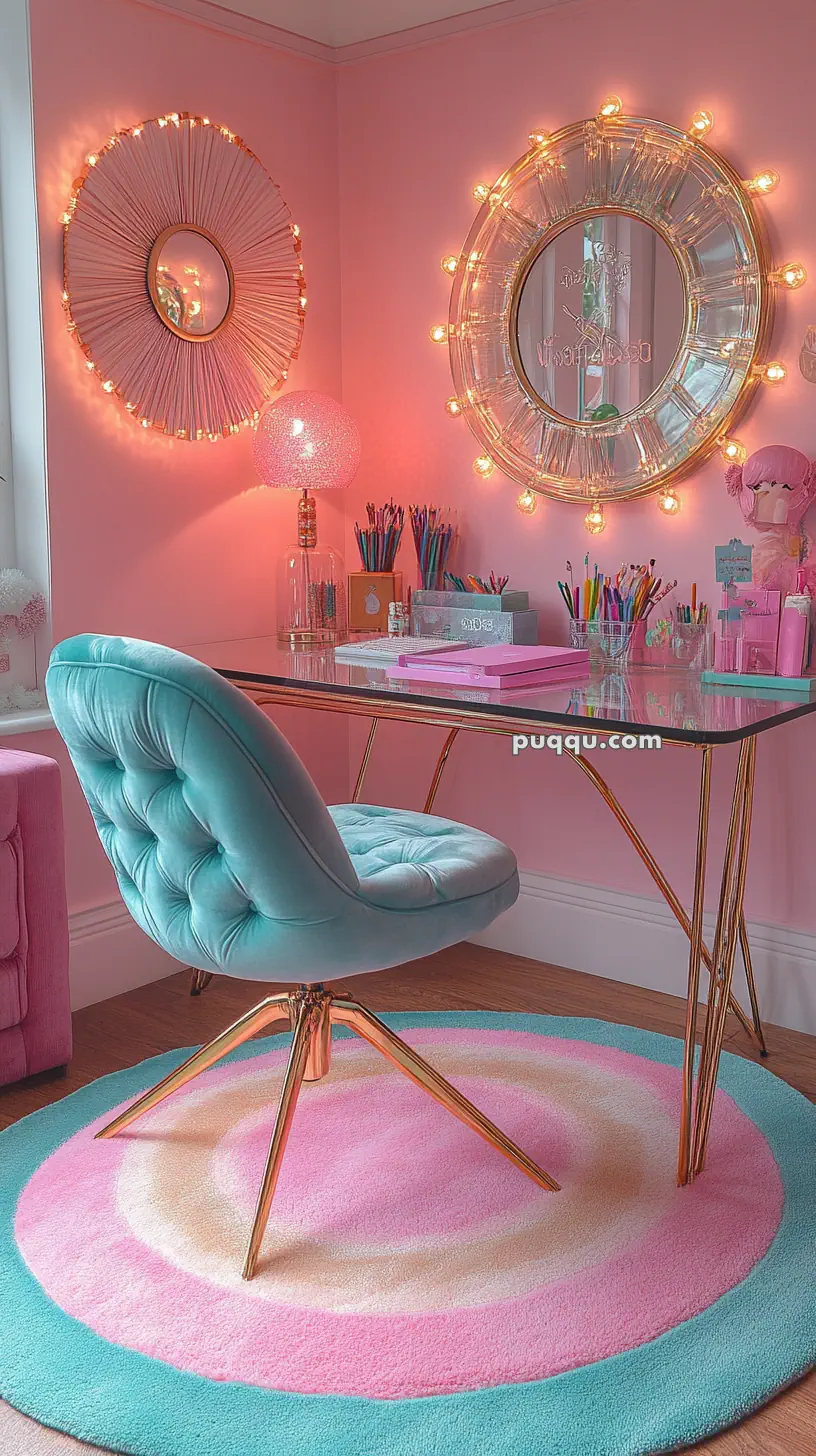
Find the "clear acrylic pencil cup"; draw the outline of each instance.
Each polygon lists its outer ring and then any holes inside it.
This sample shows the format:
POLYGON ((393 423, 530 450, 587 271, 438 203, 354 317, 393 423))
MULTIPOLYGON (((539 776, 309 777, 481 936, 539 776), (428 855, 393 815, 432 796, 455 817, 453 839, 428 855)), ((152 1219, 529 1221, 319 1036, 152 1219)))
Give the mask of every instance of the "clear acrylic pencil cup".
POLYGON ((569 619, 569 644, 571 648, 588 650, 590 665, 602 665, 610 663, 624 664, 629 661, 635 644, 642 636, 643 620, 630 621, 569 619))

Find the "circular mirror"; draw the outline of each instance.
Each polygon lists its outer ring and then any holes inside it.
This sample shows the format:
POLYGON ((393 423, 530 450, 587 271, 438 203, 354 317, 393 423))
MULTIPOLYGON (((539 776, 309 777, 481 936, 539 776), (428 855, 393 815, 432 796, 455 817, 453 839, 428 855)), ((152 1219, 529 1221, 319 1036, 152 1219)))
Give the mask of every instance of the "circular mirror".
POLYGON ((227 259, 214 239, 202 229, 186 225, 167 228, 154 243, 148 263, 148 286, 152 302, 159 316, 171 331, 186 339, 201 340, 212 337, 226 322, 232 310, 234 289, 231 269, 227 259))
POLYGON ((567 225, 535 253, 520 280, 515 303, 515 353, 522 384, 535 399, 566 421, 599 422, 629 414, 655 392, 671 370, 684 336, 686 321, 685 289, 674 251, 651 225, 626 213, 601 213, 567 225))

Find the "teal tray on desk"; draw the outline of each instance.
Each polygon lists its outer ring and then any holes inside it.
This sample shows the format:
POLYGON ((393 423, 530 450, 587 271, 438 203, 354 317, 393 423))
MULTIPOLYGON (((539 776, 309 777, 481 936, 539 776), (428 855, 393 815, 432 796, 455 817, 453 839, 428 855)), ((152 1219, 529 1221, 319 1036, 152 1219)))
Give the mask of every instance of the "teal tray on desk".
POLYGON ((816 673, 795 677, 787 677, 765 674, 728 672, 706 669, 701 674, 702 683, 708 685, 728 686, 734 689, 761 689, 766 696, 773 698, 786 698, 793 693, 798 697, 809 698, 816 696, 816 673))

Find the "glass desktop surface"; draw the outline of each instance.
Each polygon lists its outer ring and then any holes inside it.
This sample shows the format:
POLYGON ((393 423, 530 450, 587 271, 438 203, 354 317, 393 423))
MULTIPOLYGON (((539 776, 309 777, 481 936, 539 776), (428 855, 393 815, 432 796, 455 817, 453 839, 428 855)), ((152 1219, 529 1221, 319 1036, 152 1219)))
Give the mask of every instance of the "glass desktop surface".
POLYGON ((463 709, 490 717, 519 720, 519 731, 543 729, 589 732, 595 730, 658 734, 675 741, 702 744, 734 742, 816 710, 816 701, 793 694, 770 696, 768 690, 702 683, 699 674, 683 669, 637 667, 593 669, 586 678, 555 685, 502 691, 445 683, 429 683, 390 679, 378 665, 335 662, 333 647, 293 650, 269 636, 188 646, 184 650, 208 664, 237 685, 292 689, 307 705, 310 692, 371 701, 371 716, 376 716, 376 700, 405 705, 408 715, 463 709))

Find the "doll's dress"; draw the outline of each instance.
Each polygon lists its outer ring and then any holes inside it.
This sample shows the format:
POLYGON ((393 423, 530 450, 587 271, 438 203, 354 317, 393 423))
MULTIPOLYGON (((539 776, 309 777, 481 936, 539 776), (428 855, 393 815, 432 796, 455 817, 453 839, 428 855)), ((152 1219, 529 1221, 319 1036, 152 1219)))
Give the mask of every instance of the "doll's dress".
POLYGON ((810 540, 801 530, 794 531, 786 526, 769 527, 762 531, 753 549, 753 579, 757 585, 781 591, 783 596, 796 591, 798 571, 803 568, 805 575, 805 582, 812 595, 816 596, 816 558, 810 555, 810 540))

